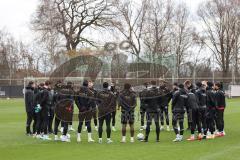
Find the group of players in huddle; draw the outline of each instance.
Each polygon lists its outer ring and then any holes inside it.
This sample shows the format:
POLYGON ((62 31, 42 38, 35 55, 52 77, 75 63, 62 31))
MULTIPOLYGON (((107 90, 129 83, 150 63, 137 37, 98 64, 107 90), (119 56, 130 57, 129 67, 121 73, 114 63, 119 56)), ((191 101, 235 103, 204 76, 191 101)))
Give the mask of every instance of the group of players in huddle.
POLYGON ((36 86, 32 80, 25 89, 25 106, 27 114, 26 131, 26 135, 32 135, 38 139, 51 140, 48 135, 53 133, 56 141, 60 140, 64 142, 70 142, 70 136, 67 131, 74 131, 72 124, 73 113, 75 104, 79 110, 78 117, 77 142, 81 142, 81 135, 84 124, 88 133, 88 142, 94 142, 92 135, 91 121, 93 118, 96 131, 98 131, 98 142, 102 143, 103 124, 106 123, 107 143, 112 143, 111 136, 111 131, 116 131, 115 126, 116 109, 121 109, 122 138, 121 142, 126 143, 126 128, 129 123, 130 130, 130 142, 134 142, 134 133, 135 111, 137 104, 137 97, 140 97, 140 104, 141 126, 140 130, 145 130, 145 137, 139 140, 143 142, 148 142, 149 135, 151 130, 150 127, 153 120, 156 127, 156 142, 160 141, 160 131, 164 129, 164 120, 166 120, 166 130, 170 132, 169 119, 169 105, 172 100, 171 106, 172 116, 172 126, 176 136, 173 142, 179 142, 183 140, 184 128, 184 121, 185 115, 187 115, 188 127, 191 131, 191 136, 187 140, 192 141, 206 139, 213 139, 216 137, 221 137, 225 135, 224 128, 224 111, 226 106, 225 99, 225 94, 221 83, 215 83, 204 81, 193 84, 188 80, 181 84, 174 83, 171 90, 165 83, 161 83, 158 87, 156 81, 152 81, 143 85, 144 89, 136 93, 130 83, 125 83, 121 91, 117 90, 113 82, 110 86, 108 82, 104 82, 101 90, 96 90, 92 81, 88 80, 84 80, 81 87, 75 91, 72 82, 64 83, 60 81, 56 83, 54 87, 51 87, 51 83, 47 81, 36 86), (60 123, 62 135, 58 136, 60 123), (64 111, 60 112, 61 105, 64 111), (30 128, 33 121, 32 132, 30 128), (54 120, 54 130, 52 128, 54 120))

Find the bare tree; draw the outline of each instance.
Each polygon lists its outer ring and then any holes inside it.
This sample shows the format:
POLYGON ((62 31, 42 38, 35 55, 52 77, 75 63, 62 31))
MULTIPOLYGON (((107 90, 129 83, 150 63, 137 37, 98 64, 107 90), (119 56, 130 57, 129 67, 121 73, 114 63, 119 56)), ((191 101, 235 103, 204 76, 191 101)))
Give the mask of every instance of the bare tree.
POLYGON ((172 26, 171 34, 172 40, 171 39, 172 44, 171 48, 176 57, 176 76, 178 79, 180 71, 180 66, 184 61, 186 57, 188 49, 191 47, 193 40, 193 35, 195 31, 195 30, 190 23, 189 18, 189 12, 185 4, 181 4, 177 6, 174 13, 175 14, 172 26))
POLYGON ((164 56, 168 55, 170 51, 170 44, 169 46, 171 22, 173 19, 173 12, 174 8, 172 2, 168 0, 152 0, 150 1, 149 2, 149 8, 147 11, 147 15, 146 24, 144 30, 144 40, 143 40, 145 47, 146 51, 145 52, 145 56, 154 64, 151 69, 154 74, 153 76, 155 77, 157 76, 156 72, 160 72, 163 77, 164 75, 163 62, 164 56), (159 69, 156 68, 156 67, 156 63, 160 64, 163 66, 159 69))
POLYGON ((198 71, 197 70, 198 67, 200 63, 201 64, 205 61, 207 60, 204 58, 200 58, 201 53, 204 47, 204 43, 203 45, 202 41, 197 41, 197 43, 195 43, 195 46, 197 47, 192 46, 193 51, 192 49, 191 53, 190 51, 188 57, 192 59, 188 61, 190 62, 188 64, 190 69, 190 73, 194 83, 196 82, 196 80, 197 72, 200 72, 198 71))
POLYGON ((239 66, 238 62, 239 64, 240 54, 240 9, 239 11, 240 7, 239 8, 240 4, 240 1, 235 0, 237 1, 233 2, 237 4, 233 6, 234 11, 236 14, 236 29, 234 33, 235 41, 236 39, 233 51, 234 52, 233 61, 234 61, 233 64, 233 71, 234 69, 233 73, 235 76, 239 76, 239 66))
POLYGON ((21 60, 18 53, 18 43, 10 33, 9 33, 5 30, 0 30, 0 42, 2 49, 3 47, 4 53, 4 59, 6 59, 5 65, 7 65, 9 69, 9 78, 12 78, 13 73, 17 70, 18 64, 21 60))
POLYGON ((222 72, 222 76, 225 77, 229 76, 230 65, 234 55, 234 47, 239 38, 237 31, 239 27, 239 13, 235 12, 240 10, 240 6, 238 0, 212 0, 199 7, 198 13, 204 25, 205 32, 207 37, 207 41, 205 43, 207 47, 211 50, 215 57, 216 61, 221 68, 222 72))
MULTIPOLYGON (((4 55, 1 55, 4 60, 2 63, 6 66, 5 69, 8 70, 8 78, 11 79, 15 77, 16 75, 15 73, 19 70, 21 70, 25 72, 27 74, 23 76, 30 76, 30 74, 34 69, 34 56, 29 50, 29 46, 20 41, 15 40, 15 39, 11 34, 6 31, 2 30, 0 30, 0 45, 1 47, 4 51, 4 55)), ((0 69, 1 71, 1 67, 0 69)))
POLYGON ((113 4, 114 4, 114 8, 116 8, 116 19, 112 20, 111 23, 113 27, 117 30, 117 33, 121 32, 120 33, 130 44, 131 54, 135 55, 139 59, 141 51, 142 51, 142 40, 144 25, 146 21, 146 13, 148 6, 148 1, 141 0, 139 4, 132 1, 127 0, 121 1, 116 0, 113 4))
POLYGON ((196 65, 196 76, 202 78, 200 77, 205 78, 203 77, 209 78, 209 75, 213 74, 212 73, 211 63, 211 59, 209 58, 205 59, 202 59, 201 62, 196 65))
POLYGON ((147 21, 146 19, 147 25, 145 26, 144 37, 144 43, 146 47, 147 51, 147 53, 149 56, 150 61, 155 62, 155 60, 160 58, 168 53, 169 53, 170 28, 172 19, 173 19, 173 4, 168 0, 153 0, 149 2, 149 8, 150 8, 147 12, 147 21))
POLYGON ((67 51, 76 51, 77 47, 80 43, 86 43, 94 46, 94 42, 85 37, 87 32, 90 28, 95 29, 99 27, 105 27, 109 17, 111 14, 109 8, 110 5, 107 0, 41 0, 32 23, 36 31, 40 31, 43 37, 47 37, 52 34, 59 34, 64 37, 66 43, 65 44, 67 51))

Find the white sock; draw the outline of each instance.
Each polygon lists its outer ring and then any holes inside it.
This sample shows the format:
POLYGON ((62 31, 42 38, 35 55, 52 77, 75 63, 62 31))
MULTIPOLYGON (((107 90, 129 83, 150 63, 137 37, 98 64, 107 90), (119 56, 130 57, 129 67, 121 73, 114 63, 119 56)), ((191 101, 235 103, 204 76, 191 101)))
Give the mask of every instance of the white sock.
POLYGON ((122 136, 122 141, 126 141, 126 136, 122 136))
POLYGON ((111 138, 107 138, 108 141, 112 139, 111 138))
POLYGON ((81 137, 81 133, 79 133, 78 132, 77 137, 81 137))
POLYGON ((134 141, 134 137, 131 137, 130 140, 133 141, 134 141))
POLYGON ((88 139, 92 139, 92 135, 91 137, 92 133, 88 133, 88 139))

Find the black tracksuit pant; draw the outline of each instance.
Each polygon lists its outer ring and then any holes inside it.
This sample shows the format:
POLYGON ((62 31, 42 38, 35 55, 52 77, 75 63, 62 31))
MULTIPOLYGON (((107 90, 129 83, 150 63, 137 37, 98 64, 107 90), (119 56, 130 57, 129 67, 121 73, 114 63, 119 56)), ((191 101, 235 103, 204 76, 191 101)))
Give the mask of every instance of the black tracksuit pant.
POLYGON ((97 110, 95 109, 93 109, 92 113, 92 117, 94 121, 94 125, 97 126, 98 125, 97 122, 98 124, 97 119, 97 110))
POLYGON ((68 122, 64 122, 64 125, 63 134, 65 137, 68 131, 68 127, 69 123, 68 122))
POLYGON ((115 126, 116 120, 116 111, 117 110, 113 111, 111 116, 112 118, 112 126, 115 126))
POLYGON ((173 112, 172 123, 174 130, 174 131, 176 135, 178 134, 183 135, 184 131, 184 112, 173 112), (180 128, 180 132, 178 129, 178 124, 180 128))
POLYGON ((54 115, 54 109, 49 109, 49 114, 48 127, 48 132, 51 133, 53 132, 52 125, 53 125, 54 115))
POLYGON ((160 119, 162 127, 164 124, 164 118, 165 116, 166 124, 168 127, 169 125, 169 117, 168 106, 163 106, 165 107, 161 107, 160 110, 160 119))
POLYGON ((207 117, 206 121, 207 125, 207 129, 212 133, 210 134, 214 134, 215 128, 214 118, 216 113, 215 109, 209 109, 207 112, 207 117))
POLYGON ((191 113, 191 108, 187 107, 186 108, 187 114, 188 128, 189 129, 191 129, 192 124, 190 123, 192 123, 191 119, 191 115, 190 111, 191 113))
POLYGON ((191 116, 190 116, 192 124, 191 122, 191 134, 194 134, 195 132, 196 127, 198 129, 198 133, 201 133, 201 128, 200 117, 199 108, 194 108, 190 110, 190 112, 191 116))
POLYGON ((199 116, 200 124, 203 130, 203 134, 206 135, 207 133, 207 121, 206 123, 207 119, 207 109, 205 108, 201 108, 200 106, 199 111, 199 116))
POLYGON ((41 110, 37 115, 37 134, 40 134, 42 130, 44 133, 45 134, 49 133, 48 132, 48 118, 49 118, 48 114, 48 110, 41 110))
POLYGON ((150 131, 150 127, 152 123, 152 120, 154 120, 156 128, 156 140, 159 140, 160 131, 159 116, 159 112, 146 112, 146 117, 147 121, 146 132, 145 140, 147 141, 149 136, 150 131))
POLYGON ((27 134, 36 133, 36 128, 37 118, 34 112, 27 112, 27 116, 26 127, 26 132, 27 134), (33 131, 32 133, 31 130, 31 126, 33 120, 32 132, 33 131))
POLYGON ((63 135, 66 135, 68 131, 68 125, 69 123, 68 122, 64 122, 59 119, 55 116, 54 130, 54 134, 57 135, 58 133, 58 128, 60 124, 60 122, 63 128, 63 135))
POLYGON ((144 122, 146 110, 144 109, 140 109, 140 113, 141 119, 140 117, 141 121, 141 126, 144 126, 144 122))
POLYGON ((220 110, 222 109, 217 109, 216 112, 216 122, 218 123, 216 123, 218 131, 221 132, 224 130, 224 109, 220 110))
POLYGON ((55 116, 54 129, 54 134, 57 135, 58 133, 58 128, 60 124, 61 120, 55 116))
POLYGON ((91 111, 88 111, 84 112, 79 112, 79 116, 78 114, 79 119, 78 132, 79 133, 81 133, 83 124, 84 124, 84 120, 85 122, 86 127, 87 125, 87 129, 88 133, 91 133, 91 121, 92 115, 91 111))
MULTIPOLYGON (((72 126, 73 124, 73 116, 71 120, 68 124, 72 126)), ((74 104, 72 110, 74 111, 74 104)))
MULTIPOLYGON (((92 111, 92 117, 94 121, 94 126, 97 126, 98 125, 97 114, 97 113, 96 109, 92 109, 91 113, 92 111)), ((85 125, 87 128, 88 123, 87 125, 87 121, 85 121, 85 125)))
POLYGON ((110 138, 111 134, 111 121, 112 113, 108 113, 102 116, 99 116, 98 121, 99 119, 99 126, 98 130, 99 138, 102 138, 103 126, 104 121, 106 122, 106 126, 107 138, 110 138))

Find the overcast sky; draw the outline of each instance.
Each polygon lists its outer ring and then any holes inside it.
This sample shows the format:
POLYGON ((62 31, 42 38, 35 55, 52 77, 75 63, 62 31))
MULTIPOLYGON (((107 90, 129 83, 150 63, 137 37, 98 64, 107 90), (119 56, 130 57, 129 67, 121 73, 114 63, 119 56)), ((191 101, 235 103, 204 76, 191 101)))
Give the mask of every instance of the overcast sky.
MULTIPOLYGON (((29 28, 30 20, 30 19, 36 8, 38 3, 38 0, 0 0, 0 29, 4 28, 9 32, 14 35, 15 39, 21 40, 25 42, 30 42, 33 37, 31 32, 29 28)), ((194 15, 200 2, 204 1, 206 0, 175 0, 181 2, 185 2, 191 11, 192 14, 194 15)))

